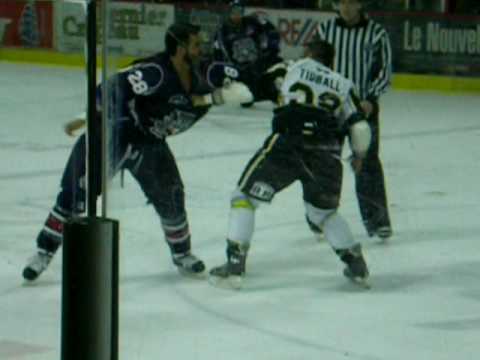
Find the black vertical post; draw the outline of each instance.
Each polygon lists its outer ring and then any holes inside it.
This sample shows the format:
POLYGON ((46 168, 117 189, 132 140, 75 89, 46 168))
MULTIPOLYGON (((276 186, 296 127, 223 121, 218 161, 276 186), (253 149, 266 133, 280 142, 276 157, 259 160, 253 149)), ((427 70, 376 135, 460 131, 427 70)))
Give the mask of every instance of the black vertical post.
POLYGON ((62 289, 61 354, 61 360, 118 360, 118 222, 112 220, 99 218, 78 218, 65 224, 64 231, 62 289))
POLYGON ((119 223, 115 221, 111 223, 114 225, 113 231, 112 256, 112 286, 111 327, 111 360, 119 360, 119 223))
POLYGON ((99 146, 98 135, 96 129, 100 128, 95 124, 96 114, 96 87, 97 81, 96 77, 97 49, 97 25, 96 21, 97 15, 96 4, 96 0, 88 0, 86 10, 86 26, 87 30, 86 34, 87 66, 87 154, 87 216, 94 217, 97 215, 96 203, 98 190, 100 185, 98 179, 101 178, 100 174, 95 174, 95 161, 98 161, 101 153, 99 146))

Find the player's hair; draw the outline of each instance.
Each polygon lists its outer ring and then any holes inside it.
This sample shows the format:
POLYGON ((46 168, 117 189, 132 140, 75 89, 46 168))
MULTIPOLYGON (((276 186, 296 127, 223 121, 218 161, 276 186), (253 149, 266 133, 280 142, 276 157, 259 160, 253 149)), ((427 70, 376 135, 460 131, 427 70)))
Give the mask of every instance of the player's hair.
POLYGON ((320 62, 326 66, 331 68, 333 66, 333 62, 335 54, 335 50, 333 46, 326 41, 319 38, 315 38, 306 44, 305 46, 310 50, 312 58, 320 62))
POLYGON ((245 5, 243 1, 241 0, 232 0, 234 1, 229 1, 228 6, 228 11, 229 15, 233 13, 234 10, 239 11, 242 15, 243 16, 245 12, 245 5))
POLYGON ((244 8, 245 6, 245 5, 244 1, 240 0, 232 0, 231 2, 230 0, 228 4, 229 8, 237 7, 244 8))
MULTIPOLYGON (((362 10, 360 11, 365 11, 365 9, 367 5, 371 5, 372 1, 370 0, 358 0, 358 1, 362 6, 362 10)), ((338 8, 339 6, 340 0, 333 0, 332 3, 334 10, 337 10, 338 12, 338 8)))
MULTIPOLYGON (((368 3, 372 1, 370 0, 358 0, 359 3, 363 5, 367 4, 368 3)), ((333 4, 337 4, 341 1, 339 0, 333 0, 333 2, 332 0, 333 4)))
POLYGON ((189 41, 190 36, 198 34, 200 31, 200 27, 189 23, 177 23, 170 26, 167 30, 165 37, 165 45, 166 51, 170 56, 174 56, 176 54, 178 46, 182 46, 186 47, 189 41))

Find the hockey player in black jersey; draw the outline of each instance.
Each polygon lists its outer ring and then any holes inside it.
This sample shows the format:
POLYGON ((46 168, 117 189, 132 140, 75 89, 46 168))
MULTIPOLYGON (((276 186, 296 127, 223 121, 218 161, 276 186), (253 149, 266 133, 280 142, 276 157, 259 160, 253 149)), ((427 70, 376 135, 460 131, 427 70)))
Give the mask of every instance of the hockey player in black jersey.
MULTIPOLYGON (((127 169, 138 182, 148 201, 159 215, 166 241, 170 249, 173 261, 181 273, 196 275, 203 274, 205 267, 204 263, 191 252, 191 238, 185 206, 184 187, 175 159, 165 138, 187 130, 203 117, 212 105, 227 103, 238 104, 252 99, 252 95, 245 85, 233 81, 226 87, 222 87, 223 79, 233 72, 220 63, 212 64, 206 68, 209 82, 197 72, 195 65, 200 57, 200 40, 198 27, 188 24, 174 24, 168 30, 165 37, 166 51, 137 61, 128 69, 118 73, 108 80, 109 94, 114 110, 111 139, 113 144, 110 156, 110 177, 121 169, 127 169)), ((56 202, 36 240, 38 249, 23 271, 23 277, 27 280, 35 280, 47 267, 62 241, 63 224, 70 218, 83 214, 85 203, 85 135, 81 135, 74 146, 64 172, 56 202)), ((70 131, 82 124, 80 120, 68 124, 66 131, 70 131)), ((99 100, 106 93, 99 88, 99 100)), ((96 173, 100 175, 100 163, 97 163, 96 173)), ((99 118, 101 109, 99 104, 99 118)))
MULTIPOLYGON (((267 69, 282 61, 280 54, 280 36, 273 24, 266 19, 254 15, 244 16, 245 8, 242 0, 229 1, 229 13, 227 19, 220 27, 215 36, 214 47, 214 58, 218 60, 232 63, 240 72, 239 80, 247 85, 254 95, 254 101, 260 101, 267 100, 276 101, 277 91, 270 81, 265 81, 264 76, 267 69)), ((245 106, 253 105, 253 101, 245 106)))
POLYGON ((246 269, 246 260, 254 230, 255 211, 261 203, 270 203, 276 194, 298 180, 302 186, 307 219, 312 226, 323 228, 326 238, 338 256, 346 265, 344 275, 354 281, 366 286, 369 273, 362 252, 361 245, 355 241, 346 221, 338 212, 342 178, 341 150, 344 139, 349 138, 353 154, 352 165, 355 171, 359 171, 370 144, 371 130, 360 107, 360 103, 354 92, 354 84, 331 69, 334 53, 333 46, 323 41, 315 41, 306 46, 305 57, 289 67, 281 89, 284 104, 273 111, 272 133, 248 163, 232 196, 227 239, 227 263, 210 270, 210 281, 216 285, 240 288, 246 269))

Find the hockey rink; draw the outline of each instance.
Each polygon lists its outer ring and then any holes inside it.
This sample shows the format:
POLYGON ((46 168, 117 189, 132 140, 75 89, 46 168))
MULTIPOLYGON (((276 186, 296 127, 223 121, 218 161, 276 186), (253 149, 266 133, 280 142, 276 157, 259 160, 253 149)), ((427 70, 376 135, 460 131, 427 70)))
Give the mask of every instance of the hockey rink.
MULTIPOLYGON (((206 281, 181 277, 172 264, 158 218, 129 173, 125 177, 125 187, 121 190, 119 176, 112 183, 110 216, 121 221, 120 290, 120 360, 246 360, 406 360, 476 360, 480 351, 480 127, 478 95, 448 95, 431 92, 390 91, 382 100, 382 155, 387 185, 394 236, 386 246, 367 237, 361 223, 350 170, 346 169, 340 210, 365 248, 365 256, 370 268, 372 289, 363 291, 342 277, 343 266, 325 241, 317 242, 306 225, 300 187, 296 184, 277 196, 272 205, 260 207, 243 290, 235 291, 214 288, 206 281)), ((23 266, 35 249, 35 238, 55 198, 62 170, 74 140, 63 133, 62 124, 84 109, 85 76, 81 69, 74 69, 0 63, 0 157, 1 163, 0 184, 0 360, 51 360, 60 358, 61 250, 48 269, 33 285, 26 286, 21 276, 23 266)), ((269 132, 272 106, 266 103, 247 109, 223 107, 214 109, 189 131, 169 140, 185 182, 194 253, 210 267, 223 263, 230 194, 244 166, 269 132)))

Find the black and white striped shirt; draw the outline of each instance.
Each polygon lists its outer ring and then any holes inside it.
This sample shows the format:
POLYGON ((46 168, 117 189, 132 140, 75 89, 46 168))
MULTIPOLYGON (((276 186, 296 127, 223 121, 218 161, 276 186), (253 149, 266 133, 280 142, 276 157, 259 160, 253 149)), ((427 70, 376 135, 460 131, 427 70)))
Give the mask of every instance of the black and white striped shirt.
POLYGON ((361 99, 376 99, 385 92, 391 81, 392 63, 391 47, 388 35, 383 26, 368 18, 363 18, 360 23, 352 27, 347 26, 345 22, 339 17, 336 17, 320 24, 318 27, 318 34, 320 38, 327 41, 333 45, 335 49, 335 53, 334 70, 353 81, 357 88, 361 99))

